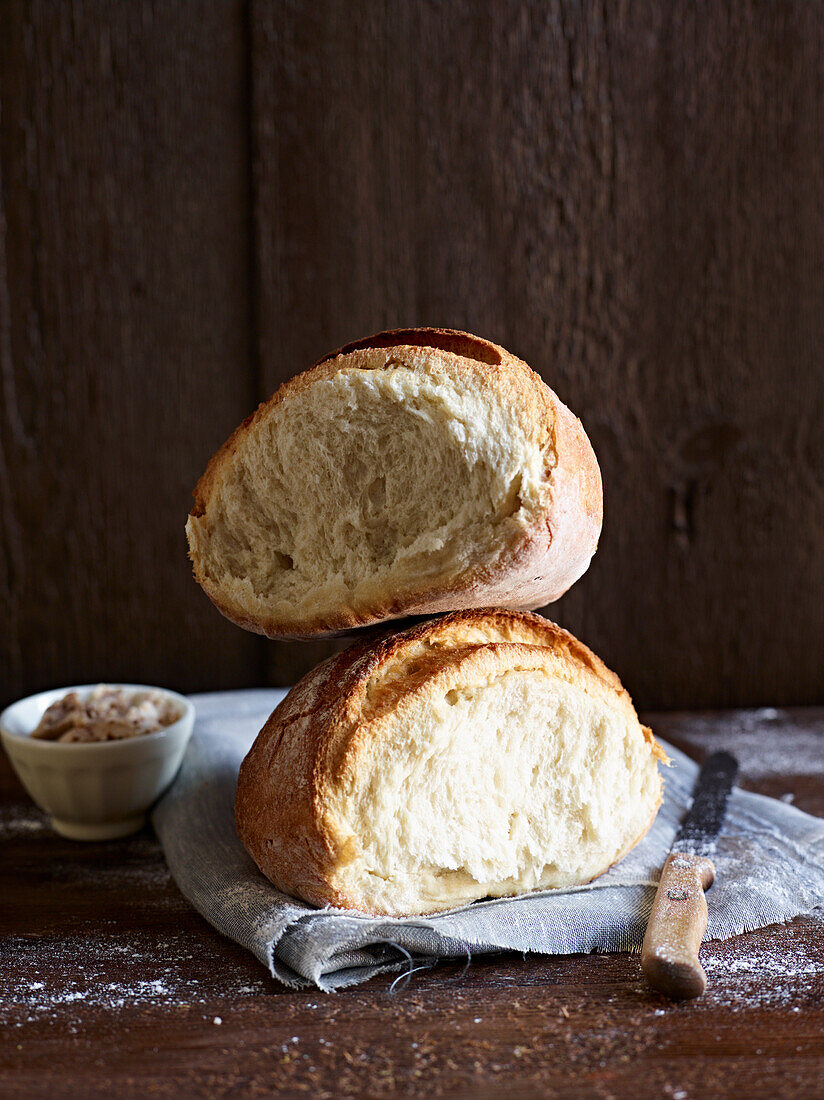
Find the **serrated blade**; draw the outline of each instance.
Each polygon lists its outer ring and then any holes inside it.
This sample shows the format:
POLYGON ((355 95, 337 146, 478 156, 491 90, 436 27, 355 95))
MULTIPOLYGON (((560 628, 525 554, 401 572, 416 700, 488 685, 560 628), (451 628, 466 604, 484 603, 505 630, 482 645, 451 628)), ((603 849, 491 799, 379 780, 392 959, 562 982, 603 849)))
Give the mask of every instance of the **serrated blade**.
POLYGON ((722 826, 726 812, 728 800, 738 771, 738 762, 729 752, 720 751, 712 754, 702 764, 693 789, 693 802, 682 822, 673 844, 673 850, 711 859, 715 849, 716 840, 722 826))

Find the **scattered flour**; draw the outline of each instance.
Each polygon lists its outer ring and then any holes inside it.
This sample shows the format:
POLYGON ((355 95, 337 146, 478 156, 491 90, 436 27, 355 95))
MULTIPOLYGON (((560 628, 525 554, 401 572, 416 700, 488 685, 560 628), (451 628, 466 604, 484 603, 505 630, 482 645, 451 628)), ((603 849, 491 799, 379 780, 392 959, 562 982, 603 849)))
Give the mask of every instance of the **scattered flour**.
POLYGON ((738 710, 671 715, 664 714, 647 716, 663 737, 673 736, 707 748, 723 748, 733 753, 739 762, 743 776, 755 779, 775 776, 806 775, 824 775, 824 739, 822 735, 822 708, 804 708, 798 711, 766 708, 755 710, 738 710))
POLYGON ((39 811, 33 805, 7 804, 2 809, 0 816, 0 840, 24 836, 31 836, 47 832, 50 828, 47 816, 39 811))
MULTIPOLYGON (((708 977, 707 1003, 739 1011, 754 1008, 789 1008, 795 1012, 811 1004, 824 1005, 824 955, 821 950, 821 938, 802 935, 797 925, 787 925, 783 936, 759 935, 755 942, 750 938, 708 945, 701 955, 708 977)), ((824 933, 824 910, 818 908, 805 919, 819 923, 824 933)))
MULTIPOLYGON (((140 944, 129 938, 113 933, 104 937, 75 935, 57 938, 7 937, 3 946, 5 965, 0 971, 0 1028, 53 1019, 65 1024, 80 1024, 87 1008, 101 1008, 113 1013, 144 1005, 183 1006, 206 1003, 202 980, 190 975, 188 963, 192 958, 192 934, 164 935, 160 940, 144 935, 140 944), (127 976, 113 981, 112 965, 114 960, 127 976)), ((221 997, 247 996, 266 992, 269 987, 264 977, 260 982, 250 982, 247 974, 234 980, 230 974, 221 989, 221 997)))

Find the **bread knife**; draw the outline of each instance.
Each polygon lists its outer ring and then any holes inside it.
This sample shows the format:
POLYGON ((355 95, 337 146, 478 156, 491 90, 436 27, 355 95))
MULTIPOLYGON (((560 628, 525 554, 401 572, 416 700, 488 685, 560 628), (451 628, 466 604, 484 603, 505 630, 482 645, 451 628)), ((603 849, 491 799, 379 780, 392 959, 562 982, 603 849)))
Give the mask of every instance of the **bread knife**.
POLYGON ((642 968, 649 985, 673 999, 687 999, 701 995, 706 987, 706 974, 699 960, 699 949, 707 928, 708 913, 705 893, 715 880, 715 868, 711 860, 738 769, 737 760, 728 752, 715 752, 701 766, 694 788, 692 805, 683 820, 663 869, 644 938, 641 955, 642 968))

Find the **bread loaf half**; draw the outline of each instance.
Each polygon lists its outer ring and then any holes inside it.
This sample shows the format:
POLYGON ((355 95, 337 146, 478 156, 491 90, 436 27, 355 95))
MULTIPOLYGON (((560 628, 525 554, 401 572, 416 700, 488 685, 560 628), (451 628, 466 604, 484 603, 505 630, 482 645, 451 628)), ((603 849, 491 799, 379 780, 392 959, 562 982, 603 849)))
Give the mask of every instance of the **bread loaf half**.
POLYGON ((596 548, 602 520, 601 478, 595 456, 579 421, 527 365, 486 340, 449 330, 418 329, 384 333, 348 347, 286 383, 243 424, 211 461, 197 488, 186 531, 196 578, 219 609, 237 624, 274 638, 331 635, 396 617, 495 604, 531 610, 557 598, 585 571, 596 548))
POLYGON ((235 817, 240 838, 263 873, 281 890, 313 903, 385 915, 429 914, 481 898, 584 883, 601 874, 634 846, 650 827, 662 797, 657 761, 665 759, 650 730, 642 726, 619 679, 575 637, 538 615, 495 610, 452 613, 374 641, 365 638, 308 673, 272 714, 240 768, 235 817))

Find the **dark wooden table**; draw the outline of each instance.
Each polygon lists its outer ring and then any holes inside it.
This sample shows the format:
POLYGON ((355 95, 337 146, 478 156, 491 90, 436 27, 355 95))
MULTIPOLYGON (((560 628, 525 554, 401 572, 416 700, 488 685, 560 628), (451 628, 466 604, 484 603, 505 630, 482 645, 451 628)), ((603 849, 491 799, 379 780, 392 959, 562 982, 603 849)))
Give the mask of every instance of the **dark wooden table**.
MULTIPOLYGON (((513 955, 477 958, 469 968, 449 964, 414 975, 407 984, 385 977, 336 995, 286 991, 251 956, 213 931, 179 896, 150 830, 124 841, 83 846, 58 838, 25 796, 3 756, 0 766, 1 899, 2 956, 0 968, 0 1092, 4 1097, 296 1095, 318 1096, 471 1096, 668 1097, 821 1097, 824 1093, 824 912, 703 948, 711 985, 703 999, 676 1006, 644 987, 637 956, 523 957, 513 955)), ((743 785, 824 816, 824 709, 652 716, 653 728, 698 757, 715 745, 733 749, 742 762, 743 785)))

